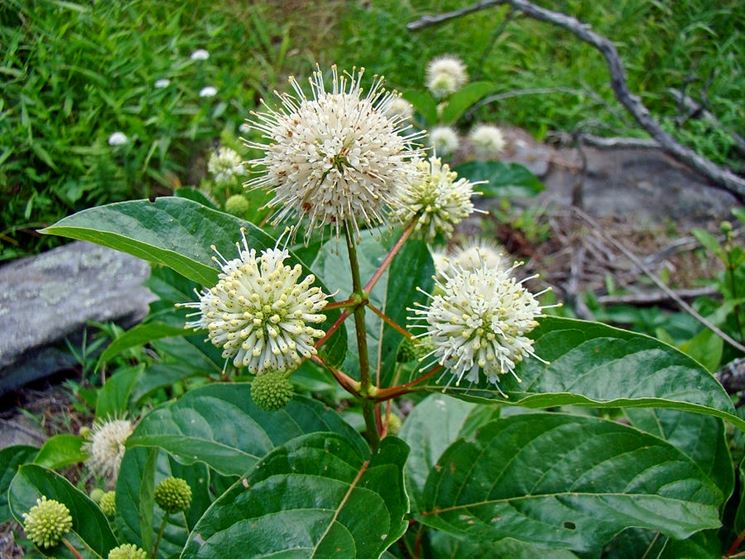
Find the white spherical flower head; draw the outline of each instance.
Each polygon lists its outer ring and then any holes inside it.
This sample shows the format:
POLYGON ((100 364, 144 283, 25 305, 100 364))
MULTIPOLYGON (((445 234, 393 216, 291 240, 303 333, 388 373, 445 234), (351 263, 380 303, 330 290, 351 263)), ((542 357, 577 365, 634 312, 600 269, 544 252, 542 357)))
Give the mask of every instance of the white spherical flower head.
POLYGON ((111 134, 108 139, 108 144, 111 146, 119 146, 128 143, 128 137, 123 133, 118 131, 111 134))
POLYGON ((473 147, 474 153, 477 158, 486 160, 496 158, 504 150, 506 143, 503 135, 500 129, 495 126, 482 124, 473 128, 469 135, 470 141, 473 147))
POLYGON ((155 88, 160 89, 168 87, 171 83, 169 79, 160 79, 155 82, 155 88))
POLYGON ((429 62, 426 71, 426 86, 432 92, 434 96, 440 98, 451 94, 458 90, 468 81, 468 77, 466 67, 460 59, 454 56, 447 55, 436 58, 429 62))
POLYGON ((215 96, 217 94, 218 90, 216 87, 212 86, 206 86, 199 91, 199 97, 201 97, 206 98, 215 96))
POLYGON ((395 97, 391 102, 387 113, 392 116, 397 116, 404 120, 411 120, 414 115, 414 108, 412 104, 400 97, 395 97))
POLYGON ((236 178, 246 174, 243 162, 239 154, 230 148, 226 147, 222 147, 212 153, 208 161, 208 172, 213 175, 214 179, 217 184, 223 184, 231 182, 236 178))
POLYGON ((197 309, 198 319, 188 323, 187 327, 208 329, 208 339, 215 345, 223 349, 223 358, 232 359, 236 367, 246 367, 255 374, 293 370, 306 358, 316 354, 315 339, 323 336, 324 332, 309 325, 322 323, 326 318, 321 312, 326 306, 327 295, 318 287, 311 286, 315 280, 313 274, 302 277, 303 269, 299 264, 291 267, 283 263, 290 256, 286 249, 276 248, 263 250, 260 254, 249 248, 244 234, 242 232, 242 244, 237 244, 239 257, 228 261, 222 258, 218 284, 200 293, 198 302, 181 305, 197 309))
POLYGON ((503 254, 503 251, 495 242, 484 239, 479 239, 458 247, 450 254, 450 263, 457 268, 460 268, 467 271, 472 271, 478 269, 483 265, 490 269, 501 270, 510 268, 510 264, 503 254))
POLYGON ((92 428, 90 437, 83 446, 83 450, 89 455, 88 464, 91 470, 96 474, 112 482, 116 480, 121 462, 125 452, 125 443, 135 427, 132 422, 124 419, 114 419, 95 423, 92 428))
POLYGON ((460 141, 457 132, 452 127, 446 126, 437 126, 432 128, 429 134, 429 143, 434 149, 436 153, 442 156, 452 154, 460 147, 460 141))
POLYGON ((454 232, 454 226, 470 215, 475 209, 471 199, 474 194, 473 188, 477 183, 472 183, 464 178, 458 178, 457 173, 451 171, 447 164, 443 164, 439 158, 433 156, 427 161, 421 161, 418 165, 420 175, 402 191, 400 197, 401 206, 397 213, 398 219, 406 224, 414 218, 416 222, 415 229, 423 233, 425 238, 432 241, 439 233, 449 237, 454 232))
POLYGON ((210 55, 208 51, 204 49, 197 49, 190 54, 190 59, 194 61, 201 61, 209 59, 210 55))
POLYGON ((536 317, 541 314, 542 308, 534 296, 511 276, 512 269, 495 270, 483 265, 475 270, 469 271, 454 267, 451 275, 445 275, 444 283, 435 280, 442 293, 432 297, 428 305, 418 305, 411 320, 420 322, 425 331, 420 337, 430 336, 434 347, 431 355, 452 374, 457 386, 464 378, 473 383, 479 382, 479 370, 483 371, 487 381, 499 387, 499 377, 508 373, 515 375, 514 368, 528 355, 536 357, 533 351, 533 341, 525 335, 537 326, 536 317))
POLYGON ((268 144, 248 143, 249 147, 264 150, 264 156, 250 163, 265 168, 265 174, 247 182, 248 188, 271 188, 275 193, 270 205, 279 209, 274 216, 275 223, 297 216, 306 217, 308 221, 307 236, 315 229, 330 225, 335 228, 337 237, 343 224, 348 223, 355 232, 359 231, 359 223, 373 226, 384 222, 391 207, 396 205, 398 189, 416 174, 416 166, 411 160, 419 154, 411 142, 422 135, 408 132, 409 126, 400 115, 390 115, 390 107, 397 96, 383 89, 381 79, 376 78, 365 95, 361 86, 363 70, 341 76, 333 66, 331 86, 327 89, 321 72, 318 68, 309 80, 313 95, 307 98, 297 81, 290 79, 295 94, 279 94, 282 106, 276 110, 265 106, 265 110, 257 114, 251 125, 269 140, 268 144))

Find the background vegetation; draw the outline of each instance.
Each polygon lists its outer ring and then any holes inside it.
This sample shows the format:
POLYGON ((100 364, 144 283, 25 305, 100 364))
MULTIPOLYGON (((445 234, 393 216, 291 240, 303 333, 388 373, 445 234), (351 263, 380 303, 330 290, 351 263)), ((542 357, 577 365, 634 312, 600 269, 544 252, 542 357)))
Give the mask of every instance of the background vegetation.
MULTIPOLYGON (((506 15, 506 8, 490 10, 412 35, 404 25, 420 15, 464 6, 464 0, 377 0, 373 2, 310 2, 301 0, 268 2, 137 0, 126 2, 75 2, 7 0, 0 5, 0 43, 3 47, 0 68, 0 259, 8 259, 41 250, 56 240, 38 237, 33 230, 81 208, 112 201, 166 193, 177 186, 197 183, 203 174, 205 156, 225 129, 235 134, 242 119, 269 90, 283 87, 289 73, 305 74, 315 61, 349 67, 362 64, 372 72, 384 74, 391 85, 403 89, 420 88, 425 63, 432 57, 448 51, 464 58, 473 75, 503 84, 503 92, 537 88, 549 92, 515 96, 484 108, 478 117, 527 128, 541 139, 551 130, 582 130, 605 135, 641 134, 613 101, 605 65, 599 54, 558 29, 523 18, 514 18, 497 38, 493 32, 506 15), (114 131, 123 131, 131 142, 113 149, 106 141, 114 131), (189 54, 202 47, 211 53, 208 61, 190 61, 189 54), (219 89, 215 97, 199 98, 200 88, 210 85, 219 89), (156 89, 156 80, 171 79, 169 87, 156 89)), ((741 65, 745 57, 745 7, 739 2, 621 0, 611 3, 586 0, 543 1, 542 5, 577 16, 616 42, 628 68, 631 86, 678 137, 717 161, 734 164, 729 131, 742 129, 745 112, 739 98, 745 86, 741 65), (679 108, 667 88, 684 88, 693 98, 702 99, 723 124, 721 130, 694 118, 678 125, 679 108)))

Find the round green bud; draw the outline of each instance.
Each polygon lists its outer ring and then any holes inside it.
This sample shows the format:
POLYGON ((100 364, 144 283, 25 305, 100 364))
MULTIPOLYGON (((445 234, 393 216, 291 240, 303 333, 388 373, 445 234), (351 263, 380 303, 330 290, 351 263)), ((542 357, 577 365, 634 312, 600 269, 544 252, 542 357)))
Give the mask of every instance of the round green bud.
POLYGON ((395 413, 390 413, 387 417, 387 430, 389 434, 393 435, 397 435, 401 428, 402 424, 401 420, 395 413))
POLYGON ((426 337, 422 338, 418 338, 414 346, 415 354, 417 359, 421 359, 428 355, 434 350, 434 346, 430 337, 426 337))
POLYGON ((108 557, 108 559, 147 559, 147 553, 143 550, 135 545, 131 544, 123 544, 110 550, 108 557))
POLYGON ((228 198, 225 204, 225 211, 228 213, 238 217, 243 217, 248 211, 250 207, 248 200, 242 194, 236 194, 228 198))
POLYGON ((722 221, 720 225, 720 229, 723 234, 727 234, 731 232, 733 228, 731 222, 727 221, 722 221))
POLYGON ((43 495, 31 509, 23 515, 24 521, 24 529, 29 539, 40 548, 47 548, 54 547, 72 528, 72 519, 69 509, 63 504, 54 500, 49 500, 43 495))
POLYGON ((90 493, 90 497, 96 504, 100 503, 101 499, 104 495, 105 493, 102 489, 98 488, 94 488, 90 493))
POLYGON ((99 502, 99 506, 102 512, 107 516, 113 517, 116 513, 116 495, 115 491, 108 491, 103 494, 99 502))
POLYGON ((169 477, 164 480, 155 488, 154 497, 156 504, 167 513, 173 513, 186 510, 189 508, 192 496, 192 492, 190 487, 184 479, 173 477, 169 477))
POLYGON ((86 426, 82 426, 79 430, 79 435, 83 440, 90 438, 91 432, 91 431, 90 427, 86 426))
POLYGON ((252 399, 257 406, 267 411, 274 411, 284 408, 292 398, 294 392, 293 387, 286 373, 280 372, 268 372, 256 375, 251 385, 251 393, 252 399))
POLYGON ((405 363, 414 360, 416 357, 416 340, 409 338, 405 338, 400 345, 398 350, 397 357, 397 362, 401 363, 405 363))

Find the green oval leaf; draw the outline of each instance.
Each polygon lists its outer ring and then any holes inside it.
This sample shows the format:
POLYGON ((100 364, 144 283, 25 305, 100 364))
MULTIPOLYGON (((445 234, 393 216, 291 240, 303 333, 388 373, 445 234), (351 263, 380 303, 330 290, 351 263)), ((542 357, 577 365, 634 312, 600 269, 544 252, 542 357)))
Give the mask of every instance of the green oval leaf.
MULTIPOLYGON (((170 267, 185 277, 205 286, 213 286, 217 281, 218 269, 213 259, 215 255, 212 245, 228 260, 236 254, 236 243, 240 238, 240 229, 244 228, 248 245, 258 250, 275 247, 277 241, 261 229, 249 222, 207 207, 188 199, 175 197, 161 197, 152 202, 145 200, 123 202, 87 209, 65 218, 40 232, 92 242, 131 254, 143 259, 170 267)), ((334 364, 340 364, 346 350, 346 333, 343 325, 324 346, 325 357, 334 364)), ((332 310, 322 328, 327 329, 340 313, 332 310)), ((292 253, 289 262, 302 264, 292 253)), ((330 293, 317 278, 315 285, 330 293)), ((312 273, 304 264, 305 274, 312 273)))
POLYGON ((38 465, 53 469, 60 468, 81 462, 87 458, 87 454, 82 451, 83 439, 76 435, 63 433, 50 437, 44 444, 39 451, 33 462, 38 465))
POLYGON ((414 108, 422 115, 427 124, 433 124, 437 122, 437 104, 435 100, 428 91, 417 91, 413 90, 402 93, 402 97, 406 100, 411 103, 414 108))
MULTIPOLYGON (((499 402, 534 408, 543 408, 566 405, 584 405, 596 407, 647 407, 670 408, 720 417, 745 430, 745 421, 735 415, 732 401, 717 380, 694 360, 672 347, 650 337, 597 323, 554 317, 543 317, 531 336, 535 341, 535 353, 549 364, 530 358, 519 365, 516 372, 523 382, 519 383, 509 374, 501 378, 501 388, 509 398, 505 400, 496 388, 482 378, 478 384, 463 383, 459 386, 452 384, 446 389, 449 395, 480 402, 499 402)), ((444 387, 429 381, 427 389, 442 392, 444 387)))
POLYGON ((400 439, 389 437, 383 440, 378 451, 370 457, 369 450, 363 451, 345 437, 330 433, 318 433, 295 439, 274 450, 210 507, 193 531, 181 559, 247 559, 255 557, 347 557, 376 559, 405 532, 407 525, 404 517, 408 507, 403 481, 403 470, 408 448, 400 439))
POLYGON ((483 97, 496 89, 496 84, 490 82, 483 81, 469 83, 449 97, 442 113, 442 120, 444 124, 454 124, 466 110, 483 97))
POLYGON ((483 541, 497 541, 506 537, 535 544, 584 551, 598 549, 627 526, 659 531, 674 538, 682 539, 700 530, 720 527, 718 509, 724 499, 720 490, 694 462, 667 442, 618 423, 584 416, 542 413, 515 416, 483 426, 472 440, 460 439, 445 452, 428 477, 424 492, 424 510, 418 516, 422 522, 440 530, 483 541))
POLYGON ((21 445, 14 445, 0 450, 0 523, 4 523, 12 519, 12 517, 8 503, 8 488, 20 465, 32 462, 39 449, 31 446, 21 445))
MULTIPOLYGON (((118 544, 108 522, 96 504, 61 476, 38 465, 27 464, 20 467, 9 488, 9 501, 12 514, 19 523, 23 523, 23 514, 29 511, 41 496, 58 501, 66 506, 70 511, 73 521, 72 531, 67 538, 84 557, 106 558, 109 551, 118 544)), ((54 556, 73 557, 63 545, 59 545, 44 552, 54 556)))
POLYGON ((254 466, 257 461, 275 447, 291 439, 305 434, 319 431, 340 433, 358 448, 365 448, 367 443, 338 414, 317 401, 297 396, 283 409, 269 413, 255 405, 251 399, 249 383, 231 384, 213 384, 190 391, 179 400, 157 408, 144 417, 126 443, 128 447, 144 446, 162 448, 184 463, 202 462, 224 475, 241 475, 254 466))
POLYGON ((473 182, 483 181, 487 183, 476 186, 476 190, 489 197, 528 197, 533 196, 543 191, 544 187, 543 183, 525 167, 517 163, 508 163, 497 161, 470 161, 456 166, 453 170, 460 176, 464 177, 473 182))

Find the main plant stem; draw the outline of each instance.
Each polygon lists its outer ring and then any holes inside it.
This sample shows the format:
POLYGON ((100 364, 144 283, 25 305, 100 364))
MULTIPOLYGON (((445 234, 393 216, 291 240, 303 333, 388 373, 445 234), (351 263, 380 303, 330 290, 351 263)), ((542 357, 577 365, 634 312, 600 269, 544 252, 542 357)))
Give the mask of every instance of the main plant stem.
POLYGON ((153 546, 151 558, 153 559, 157 559, 158 555, 159 546, 165 530, 167 524, 168 518, 168 513, 164 512, 164 516, 163 516, 157 536, 154 546, 153 546))
POLYGON ((369 356, 367 341, 365 318, 367 295, 363 288, 360 276, 360 271, 355 242, 349 224, 345 224, 344 229, 352 277, 353 296, 359 297, 361 302, 354 310, 355 331, 358 350, 360 371, 360 394, 362 398, 362 411, 366 426, 366 435, 373 451, 377 449, 380 441, 380 437, 375 418, 375 410, 376 402, 370 398, 372 385, 370 377, 369 356))

